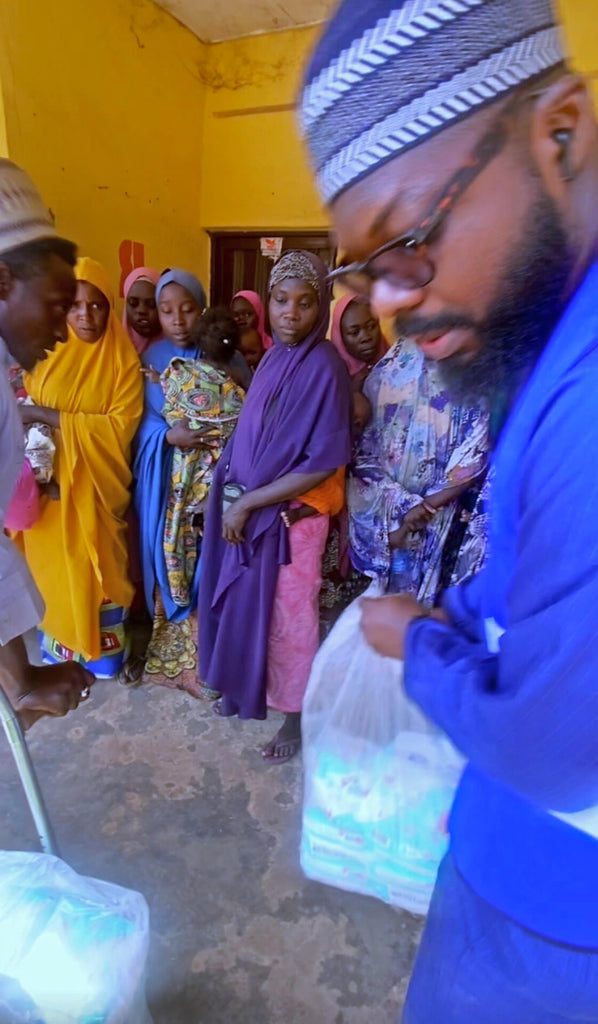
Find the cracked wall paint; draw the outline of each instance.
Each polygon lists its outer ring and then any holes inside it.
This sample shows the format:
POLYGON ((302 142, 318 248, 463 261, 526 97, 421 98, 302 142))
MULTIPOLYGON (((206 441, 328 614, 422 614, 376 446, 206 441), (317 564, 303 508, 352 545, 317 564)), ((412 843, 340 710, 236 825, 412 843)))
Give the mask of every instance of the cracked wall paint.
POLYGON ((317 28, 303 28, 217 44, 209 48, 203 78, 211 84, 206 94, 201 214, 202 223, 205 227, 231 230, 256 229, 266 234, 286 229, 319 229, 328 227, 328 218, 322 209, 313 181, 306 153, 298 136, 293 110, 243 115, 242 110, 293 104, 298 92, 303 64, 317 35, 317 28), (213 116, 232 109, 240 112, 240 116, 230 117, 213 116))

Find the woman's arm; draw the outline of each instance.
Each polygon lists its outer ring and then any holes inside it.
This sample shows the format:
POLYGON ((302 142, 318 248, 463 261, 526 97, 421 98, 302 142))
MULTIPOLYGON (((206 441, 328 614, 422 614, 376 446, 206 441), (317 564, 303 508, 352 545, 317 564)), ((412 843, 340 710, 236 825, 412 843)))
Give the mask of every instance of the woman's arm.
POLYGON ((42 406, 22 404, 19 407, 22 422, 24 426, 29 426, 35 423, 42 423, 53 429, 60 429, 60 410, 42 406))
POLYGON ((308 504, 301 504, 294 508, 287 508, 281 513, 281 517, 288 530, 296 523, 308 518, 315 517, 320 514, 319 511, 308 504))
POLYGON ((472 486, 472 480, 468 482, 449 487, 425 497, 425 504, 426 504, 437 510, 451 503, 456 500, 472 486))
POLYGON ((289 473, 267 485, 245 493, 228 508, 223 517, 223 537, 231 543, 238 544, 244 540, 243 531, 246 523, 251 513, 265 507, 292 500, 318 486, 334 474, 336 470, 309 473, 289 473))
POLYGON ((205 442, 205 435, 213 429, 211 424, 202 425, 197 431, 190 428, 188 418, 182 418, 168 430, 164 436, 165 442, 171 446, 179 448, 183 450, 200 448, 205 442))
POLYGON ((470 482, 447 488, 425 497, 424 501, 414 507, 405 515, 402 526, 389 534, 389 543, 391 549, 402 547, 410 533, 424 530, 433 517, 440 509, 456 500, 470 488, 470 482))

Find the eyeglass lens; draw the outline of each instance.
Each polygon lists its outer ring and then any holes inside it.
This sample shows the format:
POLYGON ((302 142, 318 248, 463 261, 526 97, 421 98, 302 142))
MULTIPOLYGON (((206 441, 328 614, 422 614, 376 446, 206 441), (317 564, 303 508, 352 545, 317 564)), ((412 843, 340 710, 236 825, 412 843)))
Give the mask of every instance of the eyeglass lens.
POLYGON ((341 277, 346 287, 362 295, 369 295, 376 280, 384 279, 390 287, 400 290, 421 288, 430 283, 434 275, 434 268, 430 261, 416 249, 397 246, 368 262, 363 270, 349 271, 341 277))

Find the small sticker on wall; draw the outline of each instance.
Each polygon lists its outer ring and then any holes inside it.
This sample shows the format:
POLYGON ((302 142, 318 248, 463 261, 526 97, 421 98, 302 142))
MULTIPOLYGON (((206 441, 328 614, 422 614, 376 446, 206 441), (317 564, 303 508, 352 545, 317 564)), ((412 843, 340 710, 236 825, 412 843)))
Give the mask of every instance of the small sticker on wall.
POLYGON ((280 257, 282 251, 283 237, 262 237, 260 240, 261 255, 274 261, 280 257))

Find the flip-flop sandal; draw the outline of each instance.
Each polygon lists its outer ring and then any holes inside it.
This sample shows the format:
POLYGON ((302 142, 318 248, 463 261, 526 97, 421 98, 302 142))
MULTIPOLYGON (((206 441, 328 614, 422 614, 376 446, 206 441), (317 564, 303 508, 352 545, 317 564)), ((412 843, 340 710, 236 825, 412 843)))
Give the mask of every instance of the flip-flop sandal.
POLYGON ((214 702, 220 699, 221 695, 220 691, 215 690, 200 682, 200 687, 198 695, 199 699, 205 701, 214 702))
POLYGON ((262 758, 265 763, 280 765, 286 763, 296 756, 302 745, 302 741, 300 737, 294 739, 284 740, 278 740, 278 733, 262 750, 262 758), (286 754, 279 756, 275 754, 276 748, 288 750, 286 754))

